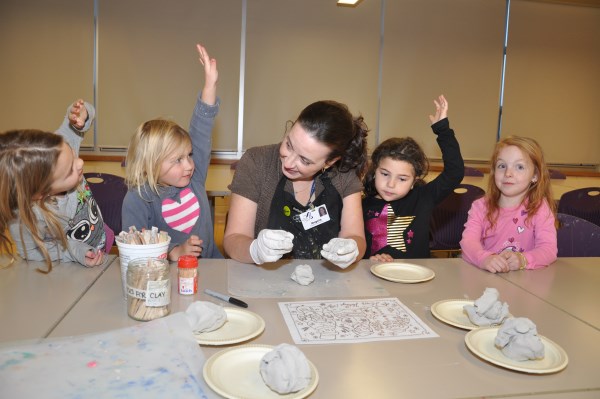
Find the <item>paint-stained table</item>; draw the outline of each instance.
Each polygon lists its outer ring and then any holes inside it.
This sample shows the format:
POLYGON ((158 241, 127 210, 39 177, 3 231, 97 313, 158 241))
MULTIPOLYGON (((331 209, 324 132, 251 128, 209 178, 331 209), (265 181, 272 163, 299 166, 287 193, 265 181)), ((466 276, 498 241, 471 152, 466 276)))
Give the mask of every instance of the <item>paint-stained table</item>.
MULTIPOLYGON (((589 399, 600 397, 600 380, 596 377, 600 364, 600 334, 589 313, 571 313, 569 302, 561 295, 541 297, 538 290, 573 291, 571 295, 578 295, 576 280, 590 277, 580 271, 599 263, 600 258, 562 258, 549 269, 574 267, 566 285, 559 279, 536 279, 545 271, 519 271, 509 276, 495 275, 478 269, 459 259, 426 259, 410 261, 435 271, 435 279, 417 284, 403 284, 383 280, 369 273, 361 273, 370 284, 379 284, 392 297, 396 297, 440 336, 436 338, 373 342, 354 344, 298 345, 317 368, 320 376, 318 387, 310 398, 467 398, 484 397, 589 399), (486 287, 498 288, 502 300, 508 302, 512 315, 527 317, 536 323, 539 333, 559 344, 568 353, 569 365, 557 374, 531 375, 505 369, 482 360, 471 353, 464 343, 466 331, 445 324, 433 317, 429 307, 441 299, 478 298, 486 287), (526 276, 528 280, 513 282, 521 276, 526 276)), ((119 261, 113 263, 53 330, 49 337, 56 337, 99 332, 134 325, 138 323, 128 317, 121 291, 119 261)), ((263 334, 245 343, 276 345, 284 342, 293 343, 277 302, 314 300, 308 292, 303 298, 242 297, 249 305, 248 309, 260 315, 267 322, 263 334)), ((201 260, 199 270, 199 293, 192 297, 178 295, 173 284, 172 312, 183 311, 193 300, 204 300, 229 305, 202 294, 202 289, 209 288, 223 292, 228 292, 228 269, 237 265, 232 260, 201 260)), ((340 273, 352 273, 354 268, 370 268, 372 261, 362 261, 340 273)), ((201 347, 207 358, 224 348, 220 347, 201 347)), ((319 261, 308 261, 315 267, 321 267, 319 261)), ((307 261, 285 261, 301 264, 307 261)), ((172 266, 173 281, 176 272, 172 266)))

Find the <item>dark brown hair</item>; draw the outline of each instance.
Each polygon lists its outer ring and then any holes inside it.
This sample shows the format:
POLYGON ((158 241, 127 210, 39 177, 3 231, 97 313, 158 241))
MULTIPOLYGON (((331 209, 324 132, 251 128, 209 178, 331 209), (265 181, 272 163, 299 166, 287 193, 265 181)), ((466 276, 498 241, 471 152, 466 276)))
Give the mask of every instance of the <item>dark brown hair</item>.
POLYGON ((369 130, 361 116, 355 117, 351 114, 346 105, 330 100, 313 102, 302 110, 295 123, 299 123, 304 129, 319 141, 328 146, 331 150, 328 161, 339 156, 340 160, 336 164, 340 171, 345 172, 354 169, 359 178, 363 175, 367 161, 367 135, 369 130))
POLYGON ((366 196, 372 196, 377 195, 375 184, 375 173, 381 161, 386 158, 390 158, 397 161, 404 161, 412 165, 415 173, 415 186, 417 186, 425 184, 424 178, 426 177, 429 167, 429 162, 425 154, 420 146, 415 140, 410 137, 399 138, 398 137, 388 139, 383 142, 373 151, 368 169, 364 179, 364 188, 366 196))

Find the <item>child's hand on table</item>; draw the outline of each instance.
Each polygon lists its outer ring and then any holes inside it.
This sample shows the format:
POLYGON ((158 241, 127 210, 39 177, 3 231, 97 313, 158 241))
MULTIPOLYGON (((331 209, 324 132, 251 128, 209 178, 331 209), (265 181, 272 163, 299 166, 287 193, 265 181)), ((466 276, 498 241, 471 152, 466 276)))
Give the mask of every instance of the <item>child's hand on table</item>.
POLYGON ((174 247, 169 253, 168 258, 171 261, 177 261, 180 256, 187 255, 191 255, 197 257, 201 256, 203 248, 202 247, 203 241, 199 237, 195 235, 191 235, 184 243, 174 247))
POLYGON ((394 260, 391 255, 387 254, 377 254, 372 256, 368 259, 381 262, 390 262, 394 261, 394 260))
POLYGON ((482 264, 482 268, 488 271, 493 273, 506 272, 510 271, 508 262, 504 254, 495 254, 491 255, 484 260, 482 264))
POLYGON ((104 259, 104 251, 100 250, 90 250, 86 252, 85 259, 85 266, 88 267, 92 267, 97 266, 103 263, 104 259))

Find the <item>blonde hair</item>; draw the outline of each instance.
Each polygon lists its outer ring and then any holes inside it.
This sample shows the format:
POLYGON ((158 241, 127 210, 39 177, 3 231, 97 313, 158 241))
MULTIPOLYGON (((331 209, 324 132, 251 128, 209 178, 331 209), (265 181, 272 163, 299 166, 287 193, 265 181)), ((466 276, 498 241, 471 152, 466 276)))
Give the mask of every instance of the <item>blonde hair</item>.
MULTIPOLYGON (((12 239, 20 239, 23 243, 23 228, 27 229, 44 257, 48 270, 37 269, 43 273, 49 273, 52 269, 52 261, 44 243, 44 239, 38 227, 34 206, 38 207, 52 238, 65 248, 67 244, 66 237, 58 216, 46 206, 52 199, 49 195, 53 181, 53 173, 64 143, 62 136, 53 133, 36 130, 14 130, 0 134, 0 179, 2 183, 0 187, 0 250, 11 257, 10 263, 14 262, 16 249, 12 244, 8 229, 11 222, 16 219, 18 214, 20 218, 19 232, 20 236, 12 239)), ((27 255, 26 248, 23 248, 26 259, 27 255)))
POLYGON ((537 177, 536 182, 531 184, 526 194, 523 199, 522 203, 526 203, 527 216, 525 222, 527 223, 536 213, 545 200, 548 204, 552 212, 556 215, 556 205, 554 201, 551 189, 550 177, 541 146, 533 138, 514 136, 509 136, 498 142, 495 147, 491 160, 491 172, 487 192, 485 198, 487 206, 487 212, 486 217, 490 224, 492 230, 498 218, 499 208, 498 204, 501 194, 499 189, 495 183, 494 175, 495 166, 499 156, 499 152, 506 147, 511 146, 516 147, 533 163, 537 177))
POLYGON ((191 139, 187 131, 174 122, 163 119, 154 119, 141 124, 136 131, 130 142, 126 158, 126 175, 125 179, 128 187, 137 189, 139 195, 143 198, 142 191, 142 187, 148 184, 151 190, 160 195, 160 185, 158 180, 160 175, 161 166, 165 159, 171 154, 176 151, 191 145, 191 139))

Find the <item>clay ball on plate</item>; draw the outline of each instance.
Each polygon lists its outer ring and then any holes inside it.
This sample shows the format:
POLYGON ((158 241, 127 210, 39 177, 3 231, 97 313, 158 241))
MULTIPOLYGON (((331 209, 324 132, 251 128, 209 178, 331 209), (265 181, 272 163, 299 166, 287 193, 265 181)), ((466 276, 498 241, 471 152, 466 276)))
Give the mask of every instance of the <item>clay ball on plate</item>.
POLYGON ((189 305, 185 313, 186 318, 194 333, 200 333, 213 331, 223 326, 223 325, 227 320, 227 315, 223 307, 206 301, 196 301, 189 305))
POLYGON ((272 390, 280 394, 286 394, 299 391, 307 387, 311 379, 311 370, 308 361, 302 351, 295 346, 283 343, 277 346, 271 351, 266 353, 261 360, 260 365, 260 372, 263 379, 267 386, 272 390))

